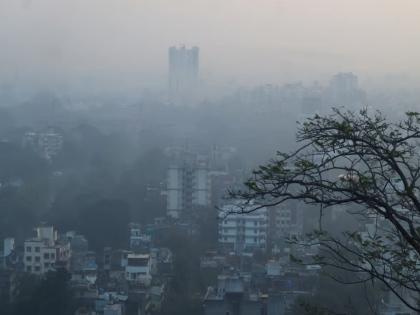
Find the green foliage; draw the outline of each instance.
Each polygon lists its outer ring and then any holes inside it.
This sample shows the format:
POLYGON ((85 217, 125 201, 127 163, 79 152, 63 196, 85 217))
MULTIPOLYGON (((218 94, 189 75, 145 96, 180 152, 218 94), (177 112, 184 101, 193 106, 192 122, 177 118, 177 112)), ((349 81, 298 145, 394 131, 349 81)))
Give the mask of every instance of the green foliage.
MULTIPOLYGON (((308 160, 304 159, 300 159, 295 162, 295 167, 296 167, 303 171, 306 170, 312 169, 317 166, 312 162, 308 160)), ((276 171, 276 169, 273 169, 273 171, 276 171)))
POLYGON ((114 192, 117 198, 125 200, 129 204, 132 211, 132 219, 139 222, 152 222, 155 217, 163 216, 166 214, 165 201, 161 194, 163 179, 166 178, 166 173, 169 161, 159 149, 152 149, 141 156, 131 165, 122 174, 119 181, 116 186, 114 192))
POLYGON ((128 240, 128 225, 130 222, 130 210, 128 204, 121 200, 103 199, 80 211, 78 221, 78 229, 88 240, 90 248, 99 252, 101 252, 105 246, 109 246, 116 248, 126 248, 128 240))
POLYGON ((0 142, 0 180, 3 181, 15 180, 19 179, 24 181, 24 182, 47 176, 48 168, 46 161, 41 158, 30 149, 23 149, 16 144, 5 142, 0 142))
POLYGON ((69 285, 70 275, 65 269, 61 269, 54 272, 48 272, 45 277, 40 279, 30 275, 26 275, 20 280, 15 301, 12 306, 11 315, 70 315, 74 314, 75 306, 72 293, 69 285))
MULTIPOLYGON (((291 315, 298 315, 369 315, 374 314, 379 310, 383 296, 383 292, 380 286, 373 286, 370 284, 359 284, 350 286, 339 283, 326 275, 321 275, 319 280, 317 292, 311 296, 302 296, 296 300, 292 308, 291 315)), ((354 276, 351 273, 341 272, 339 276, 336 271, 333 276, 343 278, 349 280, 354 276)))
MULTIPOLYGON (((303 243, 307 244, 315 240, 320 246, 322 255, 315 257, 322 265, 353 272, 354 277, 349 283, 358 282, 362 283, 375 279, 382 283, 391 291, 402 287, 409 292, 418 295, 417 279, 413 276, 419 273, 418 261, 420 256, 420 233, 418 229, 420 209, 420 158, 418 154, 418 145, 420 138, 420 114, 416 112, 406 112, 406 118, 398 122, 391 121, 379 112, 371 112, 366 109, 355 112, 335 108, 331 114, 323 116, 316 115, 300 125, 297 134, 297 142, 301 144, 296 150, 288 154, 277 153, 277 159, 259 167, 245 184, 247 191, 232 192, 230 196, 247 200, 257 200, 264 205, 265 200, 267 206, 278 205, 288 200, 298 200, 322 210, 322 214, 328 209, 346 209, 356 222, 349 227, 349 231, 344 231, 342 225, 325 230, 323 216, 319 217, 319 231, 314 231, 303 243)), ((417 304, 411 304, 400 295, 399 297, 415 311, 420 311, 417 304)))
POLYGON ((203 247, 199 239, 190 237, 186 234, 174 228, 167 232, 160 245, 170 248, 174 255, 173 276, 170 282, 168 296, 164 304, 162 311, 160 315, 202 315, 202 304, 201 295, 210 283, 211 279, 208 279, 209 274, 204 274, 200 269, 200 263, 199 258, 203 251, 203 247))
POLYGON ((33 205, 27 195, 25 197, 20 190, 15 188, 9 188, 0 190, 0 238, 3 239, 3 238, 13 236, 21 239, 28 234, 33 226, 37 221, 37 217, 34 211, 33 205))

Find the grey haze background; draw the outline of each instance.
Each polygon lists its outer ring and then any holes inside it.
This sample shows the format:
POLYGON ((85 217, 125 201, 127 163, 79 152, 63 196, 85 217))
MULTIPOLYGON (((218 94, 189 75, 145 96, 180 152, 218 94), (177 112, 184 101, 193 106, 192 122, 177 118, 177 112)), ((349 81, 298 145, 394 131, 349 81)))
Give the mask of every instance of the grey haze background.
POLYGON ((66 89, 75 91, 111 89, 116 92, 133 92, 141 88, 164 88, 167 82, 167 47, 176 44, 198 45, 201 49, 201 78, 209 86, 273 83, 281 83, 299 80, 327 80, 334 72, 353 71, 366 81, 392 75, 416 80, 420 72, 420 2, 416 0, 210 0, 0 0, 0 80, 2 84, 39 89, 66 89))

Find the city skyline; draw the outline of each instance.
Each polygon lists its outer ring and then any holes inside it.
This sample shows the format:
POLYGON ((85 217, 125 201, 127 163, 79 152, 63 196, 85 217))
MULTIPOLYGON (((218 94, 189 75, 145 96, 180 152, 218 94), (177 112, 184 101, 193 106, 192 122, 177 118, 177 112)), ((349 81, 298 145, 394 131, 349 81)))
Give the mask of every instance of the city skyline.
POLYGON ((391 74, 411 76, 418 79, 420 47, 416 37, 420 27, 420 3, 412 0, 404 0, 397 3, 388 0, 346 1, 319 0, 315 4, 309 0, 285 1, 264 0, 256 7, 252 1, 182 0, 170 3, 163 0, 151 1, 108 0, 106 7, 96 0, 88 1, 66 1, 59 4, 55 1, 26 1, 0 0, 0 42, 7 43, 7 49, 0 54, 1 82, 33 84, 40 87, 53 86, 57 88, 84 87, 89 86, 93 89, 106 86, 127 87, 134 81, 136 86, 153 87, 166 87, 167 57, 167 48, 175 43, 182 42, 201 47, 203 60, 201 67, 202 76, 211 82, 234 82, 238 84, 277 83, 300 80, 324 80, 334 73, 353 71, 364 77, 381 77, 391 74), (154 30, 157 36, 150 36, 150 30, 154 30), (404 59, 398 56, 404 50, 404 59))

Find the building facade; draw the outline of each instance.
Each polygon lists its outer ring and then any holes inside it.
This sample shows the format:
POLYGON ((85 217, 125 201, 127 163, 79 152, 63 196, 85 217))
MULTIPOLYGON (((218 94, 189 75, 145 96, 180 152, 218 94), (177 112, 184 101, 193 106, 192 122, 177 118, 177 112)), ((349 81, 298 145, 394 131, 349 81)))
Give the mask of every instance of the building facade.
POLYGON ((54 129, 50 129, 44 132, 26 132, 23 138, 23 143, 24 147, 28 147, 31 148, 45 159, 50 160, 54 158, 61 150, 63 146, 63 136, 59 133, 53 130, 54 129))
POLYGON ((169 93, 171 101, 177 102, 182 101, 188 101, 193 96, 193 92, 197 87, 198 83, 199 63, 199 47, 186 48, 184 45, 180 47, 170 47, 168 52, 169 60, 169 93))
POLYGON ((230 204, 222 207, 219 213, 219 219, 218 240, 220 245, 225 248, 233 250, 239 253, 243 251, 257 249, 266 249, 268 232, 268 213, 265 207, 259 209, 251 212, 246 212, 252 209, 255 205, 248 205, 244 208, 242 208, 238 205, 234 204, 230 204), (244 213, 237 213, 242 211, 244 213))
POLYGON ((57 233, 52 226, 48 227, 40 227, 36 228, 36 237, 28 239, 24 242, 24 270, 27 272, 40 275, 50 271, 54 271, 58 267, 68 268, 71 254, 70 253, 70 243, 66 242, 58 242, 57 233))
POLYGON ((179 218, 182 212, 187 212, 192 211, 194 207, 202 207, 209 206, 211 201, 210 191, 211 187, 209 172, 207 165, 203 162, 184 162, 184 163, 172 166, 168 169, 167 176, 167 188, 166 192, 167 196, 167 215, 173 218, 179 218))
POLYGON ((330 82, 329 86, 327 89, 327 102, 336 106, 338 104, 343 106, 356 105, 363 105, 366 100, 366 96, 364 92, 359 87, 358 81, 358 77, 352 73, 339 73, 334 75, 330 82))
POLYGON ((127 260, 127 264, 125 267, 125 272, 126 280, 133 282, 141 283, 145 285, 150 285, 152 278, 151 272, 152 268, 152 262, 151 258, 149 254, 137 254, 131 253, 133 254, 128 254, 127 260))

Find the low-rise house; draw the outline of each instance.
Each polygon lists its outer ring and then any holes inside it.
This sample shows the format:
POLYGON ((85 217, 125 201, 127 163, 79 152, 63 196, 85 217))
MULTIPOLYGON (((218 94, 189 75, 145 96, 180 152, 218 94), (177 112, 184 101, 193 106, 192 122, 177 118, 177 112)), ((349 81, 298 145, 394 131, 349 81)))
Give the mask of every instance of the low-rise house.
POLYGON ((133 253, 133 251, 121 249, 115 249, 115 250, 107 246, 104 250, 103 265, 104 263, 104 270, 119 271, 124 270, 127 265, 128 259, 128 255, 133 253))
POLYGON ((125 275, 127 280, 133 282, 138 282, 147 285, 151 284, 152 277, 151 273, 152 267, 152 262, 151 258, 149 254, 128 254, 127 260, 127 264, 125 268, 125 275))
POLYGON ((135 223, 131 223, 129 228, 130 230, 130 237, 129 241, 130 249, 135 250, 147 249, 150 247, 151 243, 151 234, 149 233, 145 233, 142 229, 140 225, 135 223))
POLYGON ((52 226, 36 227, 36 237, 28 239, 24 242, 24 270, 27 272, 40 275, 49 271, 53 271, 57 268, 64 268, 68 269, 71 255, 70 246, 69 242, 64 240, 58 240, 57 231, 52 226))

